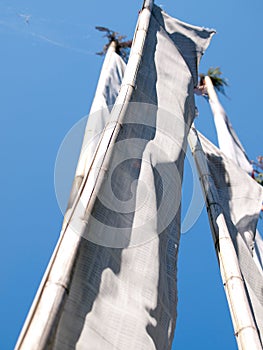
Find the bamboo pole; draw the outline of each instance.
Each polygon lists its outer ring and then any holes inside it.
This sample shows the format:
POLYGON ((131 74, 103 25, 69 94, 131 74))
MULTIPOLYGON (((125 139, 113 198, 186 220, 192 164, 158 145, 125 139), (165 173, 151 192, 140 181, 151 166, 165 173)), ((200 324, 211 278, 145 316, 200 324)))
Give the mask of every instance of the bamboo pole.
MULTIPOLYGON (((52 348, 52 343, 59 321, 64 303, 67 297, 77 256, 79 245, 81 241, 81 236, 75 233, 70 227, 70 223, 83 209, 81 203, 88 203, 89 213, 94 203, 99 188, 105 173, 104 169, 105 157, 103 157, 96 179, 89 173, 85 175, 74 203, 66 224, 63 226, 60 237, 49 264, 47 268, 31 308, 23 328, 18 339, 15 350, 44 350, 52 348)), ((114 143, 120 129, 122 120, 132 93, 135 87, 137 73, 140 63, 151 15, 151 11, 153 6, 153 0, 145 0, 140 14, 135 32, 134 40, 129 59, 122 86, 116 103, 117 107, 113 110, 114 118, 105 128, 95 155, 99 159, 102 154, 106 154, 110 145, 114 143), (118 106, 122 106, 121 110, 118 106)))
POLYGON ((227 227, 225 219, 219 200, 212 176, 209 171, 205 155, 196 131, 193 127, 189 132, 188 141, 195 161, 206 202, 209 220, 212 234, 215 245, 215 249, 218 257, 220 270, 228 302, 233 324, 235 335, 239 350, 262 350, 261 344, 248 301, 245 289, 244 282, 240 269, 235 249, 227 227))

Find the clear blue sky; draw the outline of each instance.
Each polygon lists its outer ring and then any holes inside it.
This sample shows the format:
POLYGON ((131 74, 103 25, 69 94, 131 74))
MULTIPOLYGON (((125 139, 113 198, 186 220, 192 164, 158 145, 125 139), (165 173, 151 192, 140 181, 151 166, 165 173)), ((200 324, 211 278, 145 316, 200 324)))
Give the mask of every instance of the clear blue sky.
MULTIPOLYGON (((1 167, 1 228, 0 261, 1 276, 0 295, 0 349, 8 350, 13 348, 40 281, 58 238, 62 221, 62 215, 57 203, 54 186, 54 170, 57 153, 63 138, 73 125, 88 113, 103 59, 93 53, 101 50, 104 43, 100 33, 94 30, 95 25, 106 26, 132 37, 142 0, 125 1, 66 1, 0 0, 0 38, 1 44, 0 69, 1 167), (31 15, 27 24, 25 14, 31 15)), ((189 23, 214 28, 218 31, 201 62, 200 71, 205 71, 211 66, 220 65, 231 86, 227 90, 229 98, 221 98, 234 127, 252 160, 262 153, 262 110, 261 106, 263 73, 262 66, 263 47, 262 38, 262 23, 263 4, 262 0, 247 1, 223 0, 219 2, 188 0, 180 1, 165 0, 158 2, 169 14, 189 23)), ((182 235, 179 259, 179 295, 178 318, 173 349, 234 350, 236 346, 206 215, 204 210, 193 228, 182 235)), ((215 132, 209 107, 206 101, 199 97, 197 103, 200 115, 195 123, 206 136, 215 141, 215 132)), ((191 195, 191 174, 187 163, 184 184, 184 213, 191 195)))

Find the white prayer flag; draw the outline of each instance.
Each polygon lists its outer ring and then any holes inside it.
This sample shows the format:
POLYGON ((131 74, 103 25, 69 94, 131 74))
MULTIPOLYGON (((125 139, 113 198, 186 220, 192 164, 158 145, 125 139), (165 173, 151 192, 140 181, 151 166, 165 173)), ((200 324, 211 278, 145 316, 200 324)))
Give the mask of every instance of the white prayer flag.
POLYGON ((73 204, 83 179, 88 172, 92 164, 98 144, 104 128, 109 120, 111 111, 119 92, 126 67, 125 63, 119 54, 116 53, 116 43, 112 42, 107 51, 101 71, 96 91, 90 111, 84 135, 82 146, 70 195, 68 203, 68 211, 65 215, 65 221, 70 214, 70 210, 73 204))
POLYGON ((194 88, 197 84, 197 65, 210 41, 213 31, 189 25, 170 17, 156 6, 146 6, 140 14, 133 45, 120 92, 98 145, 94 161, 84 178, 77 198, 72 208, 72 213, 67 222, 50 269, 45 281, 34 313, 19 349, 88 349, 92 350, 131 349, 151 349, 166 350, 171 349, 176 319, 176 266, 180 232, 180 217, 181 185, 187 135, 195 113, 194 88))
MULTIPOLYGON (((252 174, 253 168, 243 147, 225 112, 222 106, 219 101, 211 80, 207 75, 205 78, 205 82, 208 94, 209 102, 213 113, 215 125, 217 133, 219 147, 222 152, 229 158, 238 166, 249 174, 252 174)), ((254 259, 259 266, 260 266, 263 274, 263 249, 262 238, 259 232, 257 230, 253 237, 253 244, 255 247, 254 259)))
POLYGON ((231 237, 235 248, 239 263, 241 272, 243 276, 251 307, 262 342, 263 338, 263 276, 262 271, 256 263, 253 258, 256 253, 254 246, 254 238, 256 233, 256 229, 263 198, 263 188, 258 184, 244 171, 239 167, 222 152, 203 136, 199 133, 200 140, 207 159, 209 170, 215 184, 219 199, 219 204, 222 208, 231 237))

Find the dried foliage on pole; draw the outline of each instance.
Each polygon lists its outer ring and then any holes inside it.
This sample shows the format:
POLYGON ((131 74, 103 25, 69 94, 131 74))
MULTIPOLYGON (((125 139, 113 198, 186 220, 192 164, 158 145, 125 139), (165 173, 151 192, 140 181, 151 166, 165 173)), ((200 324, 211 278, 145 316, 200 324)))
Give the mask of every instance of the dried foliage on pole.
POLYGON ((252 176, 259 184, 263 186, 263 156, 258 156, 257 159, 257 161, 252 161, 253 168, 253 172, 252 176))
POLYGON ((205 76, 207 76, 210 78, 215 89, 216 90, 226 96, 225 91, 225 86, 229 86, 226 79, 222 77, 222 73, 219 66, 215 68, 211 67, 206 74, 200 73, 202 74, 199 74, 200 79, 199 84, 195 91, 198 95, 202 95, 206 96, 207 94, 205 83, 205 76))
POLYGON ((132 44, 132 40, 128 40, 124 41, 126 37, 126 36, 121 35, 117 32, 111 30, 105 27, 97 26, 95 28, 100 31, 105 33, 104 38, 105 36, 108 40, 108 44, 104 45, 102 52, 97 52, 96 54, 101 56, 105 55, 109 47, 112 42, 115 42, 116 46, 116 53, 120 55, 126 62, 128 60, 131 44, 132 44))

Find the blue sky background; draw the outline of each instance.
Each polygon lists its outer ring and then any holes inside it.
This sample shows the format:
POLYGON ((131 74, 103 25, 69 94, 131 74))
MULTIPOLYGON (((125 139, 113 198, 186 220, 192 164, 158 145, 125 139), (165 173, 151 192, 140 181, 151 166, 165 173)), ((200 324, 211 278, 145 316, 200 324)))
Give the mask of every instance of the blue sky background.
MULTIPOLYGON (((0 67, 0 110, 1 126, 0 130, 1 174, 1 212, 0 277, 0 349, 8 350, 13 348, 59 235, 62 221, 62 215, 58 206, 54 186, 54 170, 57 153, 63 139, 72 126, 88 113, 94 93, 102 62, 102 58, 93 54, 102 49, 105 41, 93 27, 99 25, 106 26, 132 38, 142 0, 128 1, 66 1, 0 0, 0 40, 1 44, 0 67), (31 14, 28 25, 21 14, 31 14)), ((250 158, 254 159, 262 152, 262 83, 263 79, 262 60, 263 52, 262 33, 263 0, 242 1, 228 1, 164 0, 159 3, 169 14, 189 23, 214 28, 218 31, 201 62, 200 71, 205 71, 211 66, 220 65, 231 86, 227 90, 228 98, 220 98, 250 158)), ((179 292, 178 319, 173 349, 179 350, 192 349, 236 349, 234 336, 205 211, 205 209, 192 229, 182 235, 179 259, 179 274, 178 278, 179 292)), ((200 114, 195 124, 207 136, 215 142, 215 131, 209 106, 203 98, 197 97, 197 103, 200 114)), ((185 212, 192 194, 192 175, 187 161, 184 183, 183 214, 185 212)), ((71 162, 67 167, 75 169, 71 162)))

